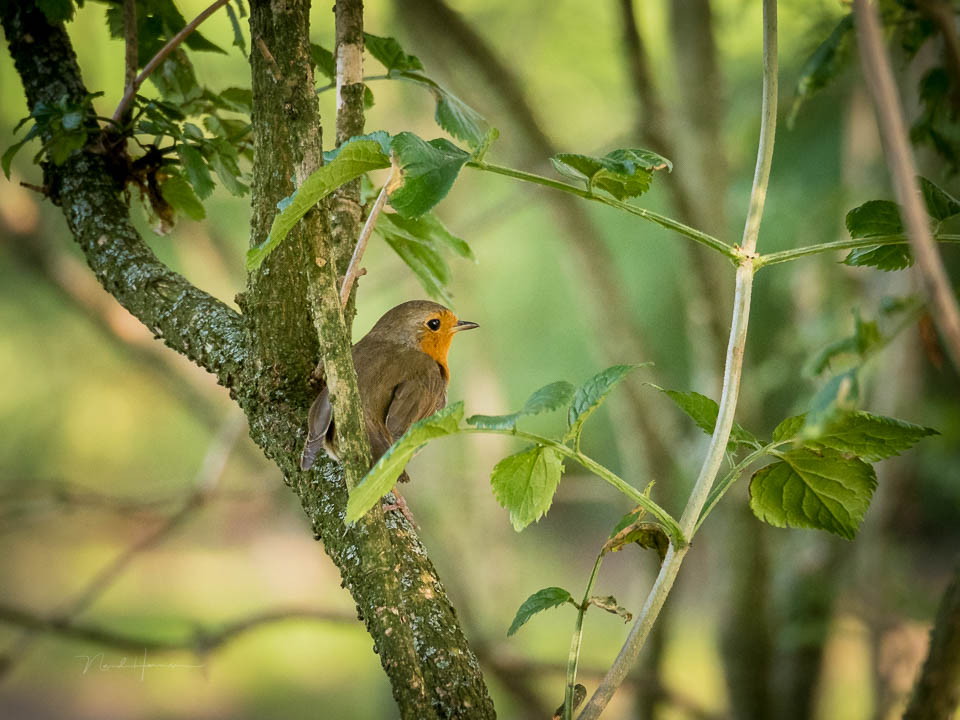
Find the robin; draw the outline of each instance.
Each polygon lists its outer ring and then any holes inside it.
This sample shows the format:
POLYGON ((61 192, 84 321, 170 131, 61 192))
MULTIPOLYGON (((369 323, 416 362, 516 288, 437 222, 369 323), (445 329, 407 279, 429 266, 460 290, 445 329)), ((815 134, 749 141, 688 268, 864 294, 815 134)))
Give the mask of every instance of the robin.
MULTIPOLYGON (((370 331, 353 346, 352 355, 357 374, 358 386, 374 463, 413 424, 444 407, 450 374, 447 357, 453 336, 460 331, 478 328, 478 323, 460 320, 446 307, 430 301, 409 301, 394 307, 381 317, 370 331)), ((329 390, 325 387, 313 403, 309 412, 308 435, 301 457, 301 469, 311 468, 321 447, 333 458, 337 459, 329 390)), ((405 470, 398 481, 410 481, 405 470)), ((403 510, 402 500, 397 501, 403 510)))

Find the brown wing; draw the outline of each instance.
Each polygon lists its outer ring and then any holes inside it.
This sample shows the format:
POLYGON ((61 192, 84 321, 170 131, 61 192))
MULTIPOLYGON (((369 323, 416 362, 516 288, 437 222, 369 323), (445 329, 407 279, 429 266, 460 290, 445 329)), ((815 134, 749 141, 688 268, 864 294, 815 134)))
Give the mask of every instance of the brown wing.
POLYGON ((414 423, 432 414, 445 405, 445 384, 438 368, 435 373, 424 373, 401 383, 397 386, 386 416, 386 426, 394 440, 400 437, 414 423))
POLYGON ((308 435, 301 455, 300 464, 302 470, 309 470, 314 463, 317 455, 323 447, 323 441, 331 424, 332 416, 332 408, 329 398, 329 389, 325 386, 310 408, 308 423, 308 435))

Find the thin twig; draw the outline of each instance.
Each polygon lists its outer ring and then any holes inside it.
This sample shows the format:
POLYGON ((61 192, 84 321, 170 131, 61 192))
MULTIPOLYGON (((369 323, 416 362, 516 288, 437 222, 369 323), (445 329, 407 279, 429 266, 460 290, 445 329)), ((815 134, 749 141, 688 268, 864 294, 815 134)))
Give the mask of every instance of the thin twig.
POLYGON ((330 610, 292 609, 280 609, 265 611, 229 623, 214 631, 198 623, 193 624, 187 634, 187 639, 163 640, 148 636, 140 636, 113 631, 94 624, 74 621, 68 619, 43 617, 23 609, 0 603, 0 623, 22 628, 32 633, 43 633, 86 642, 121 650, 147 650, 153 652, 189 652, 201 654, 217 650, 245 633, 265 625, 290 620, 317 620, 353 624, 357 622, 356 614, 330 610))
POLYGON ((119 123, 122 116, 132 101, 138 89, 156 69, 200 24, 221 7, 227 4, 228 0, 216 0, 168 41, 147 64, 141 72, 137 75, 132 84, 128 85, 123 96, 112 117, 113 121, 119 123))
MULTIPOLYGON (((239 414, 225 424, 220 434, 209 447, 194 481, 195 490, 184 503, 181 509, 166 519, 163 524, 130 545, 92 578, 80 593, 51 614, 49 622, 66 624, 86 610, 108 590, 123 574, 137 557, 166 538, 198 509, 209 498, 221 476, 227 461, 245 423, 239 414)), ((29 650, 36 638, 35 632, 29 631, 14 642, 0 657, 0 679, 7 674, 29 650)))
MULTIPOLYGON (((842 250, 889 245, 906 244, 910 242, 906 235, 890 235, 834 241, 798 248, 759 255, 753 262, 756 269, 768 266, 792 261, 800 258, 838 250, 842 250)), ((936 238, 937 242, 952 243, 960 243, 960 234, 938 234, 936 238)))
POLYGON ((916 261, 916 271, 931 304, 931 314, 942 336, 955 368, 960 372, 960 311, 940 255, 931 233, 928 217, 921 200, 916 167, 910 148, 903 114, 888 55, 883 44, 880 22, 875 7, 866 0, 854 0, 854 7, 862 70, 870 92, 885 152, 885 157, 897 199, 902 208, 907 232, 916 261))
POLYGON ((392 161, 391 173, 377 197, 373 207, 362 229, 341 286, 340 295, 340 300, 342 307, 346 308, 354 282, 361 273, 360 264, 368 242, 379 216, 385 205, 388 195, 402 183, 402 176, 398 165, 392 161))
POLYGON ((136 0, 124 0, 123 8, 125 51, 125 73, 124 96, 135 94, 135 86, 138 64, 138 39, 136 5, 136 0))
MULTIPOLYGON (((748 324, 754 271, 752 261, 743 261, 737 269, 734 309, 724 373, 723 388, 715 430, 695 486, 689 498, 680 521, 684 537, 691 538, 700 514, 723 459, 737 406, 748 324)), ((777 0, 763 0, 763 83, 760 137, 757 162, 742 243, 746 258, 754 254, 771 168, 776 119, 778 77, 777 48, 777 0)), ((679 546, 672 541, 657 577, 638 618, 618 656, 580 716, 580 720, 595 720, 606 706, 634 663, 670 591, 689 546, 679 546)))
POLYGON ((257 36, 255 41, 261 54, 267 63, 268 69, 275 83, 279 83, 282 73, 278 64, 275 58, 267 46, 262 37, 257 36))

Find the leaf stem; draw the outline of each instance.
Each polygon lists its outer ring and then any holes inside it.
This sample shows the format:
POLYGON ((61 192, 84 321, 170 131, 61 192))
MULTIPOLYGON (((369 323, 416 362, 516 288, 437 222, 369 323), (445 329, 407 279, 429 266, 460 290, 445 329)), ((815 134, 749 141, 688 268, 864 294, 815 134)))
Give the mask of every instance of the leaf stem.
POLYGON ((745 469, 762 456, 768 454, 787 441, 771 443, 758 449, 748 455, 735 466, 728 473, 720 482, 713 486, 694 528, 694 533, 696 533, 707 517, 733 484, 737 481, 745 469))
MULTIPOLYGON (((804 257, 840 250, 889 245, 908 244, 910 240, 904 235, 890 235, 873 237, 841 240, 760 255, 753 261, 755 269, 791 261, 804 257)), ((940 242, 953 243, 960 243, 960 234, 938 234, 935 239, 940 242)))
MULTIPOLYGON (((753 262, 743 261, 737 268, 734 307, 724 372, 723 387, 715 429, 699 475, 680 520, 681 530, 687 538, 692 536, 722 461, 732 427, 738 399, 748 323, 754 271, 753 262)), ((777 0, 763 0, 763 80, 760 136, 757 161, 742 243, 744 259, 754 255, 768 185, 775 137, 778 80, 777 35, 777 0)), ((597 720, 634 663, 671 589, 689 547, 671 544, 641 612, 616 659, 580 715, 578 720, 597 720)))
POLYGON ((733 262, 738 263, 743 259, 739 250, 708 234, 659 213, 583 189, 574 185, 524 171, 480 161, 467 161, 466 166, 479 170, 502 175, 526 182, 541 185, 628 212, 673 231, 722 254, 733 262))
POLYGON ((582 641, 582 631, 584 617, 589 606, 589 601, 604 554, 602 550, 594 564, 582 601, 578 607, 578 612, 571 641, 571 645, 568 657, 566 676, 566 683, 563 716, 564 720, 572 720, 574 708, 573 706, 576 678, 582 641))
POLYGON ((126 87, 125 92, 113 115, 114 122, 119 122, 122 116, 133 99, 138 89, 156 69, 200 24, 221 7, 227 4, 228 0, 216 0, 169 40, 150 60, 133 82, 126 87))
POLYGON ((472 434, 497 434, 521 438, 540 445, 549 447, 564 456, 574 460, 630 498, 634 503, 640 505, 664 525, 674 544, 686 546, 687 540, 678 523, 667 511, 646 495, 628 483, 610 470, 583 453, 553 439, 527 432, 514 429, 472 428, 461 428, 458 432, 472 434))

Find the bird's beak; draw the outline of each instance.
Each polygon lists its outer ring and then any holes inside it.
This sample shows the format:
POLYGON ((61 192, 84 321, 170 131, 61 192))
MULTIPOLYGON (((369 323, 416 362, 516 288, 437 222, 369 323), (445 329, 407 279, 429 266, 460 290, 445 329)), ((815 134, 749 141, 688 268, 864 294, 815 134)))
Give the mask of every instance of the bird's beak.
POLYGON ((452 332, 456 332, 473 329, 479 327, 477 323, 469 321, 465 321, 461 320, 452 328, 452 332))

